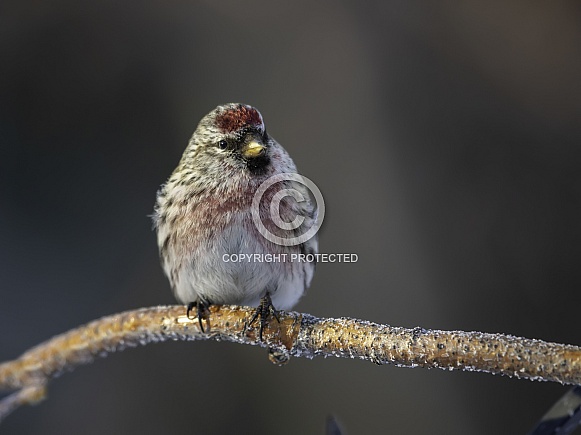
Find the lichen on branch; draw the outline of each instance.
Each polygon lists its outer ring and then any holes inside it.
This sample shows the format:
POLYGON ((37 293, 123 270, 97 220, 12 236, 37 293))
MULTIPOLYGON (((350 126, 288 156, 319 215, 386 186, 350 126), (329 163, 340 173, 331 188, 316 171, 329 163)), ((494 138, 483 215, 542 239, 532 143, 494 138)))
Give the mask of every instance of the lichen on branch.
POLYGON ((208 320, 204 320, 204 333, 200 328, 197 316, 186 317, 186 307, 177 305, 139 309, 105 317, 57 336, 29 350, 17 359, 0 364, 0 390, 18 390, 0 401, 0 421, 20 405, 36 403, 44 398, 48 382, 63 372, 91 362, 97 357, 130 347, 168 340, 190 340, 213 339, 269 347, 271 361, 280 364, 286 362, 289 356, 312 358, 317 355, 357 358, 380 364, 394 364, 400 366, 451 369, 486 372, 524 379, 559 382, 565 384, 581 385, 581 347, 505 335, 476 332, 446 331, 396 327, 348 318, 319 318, 295 312, 279 312, 279 322, 272 318, 263 332, 262 342, 256 327, 247 323, 254 313, 254 308, 234 306, 211 306, 208 320))

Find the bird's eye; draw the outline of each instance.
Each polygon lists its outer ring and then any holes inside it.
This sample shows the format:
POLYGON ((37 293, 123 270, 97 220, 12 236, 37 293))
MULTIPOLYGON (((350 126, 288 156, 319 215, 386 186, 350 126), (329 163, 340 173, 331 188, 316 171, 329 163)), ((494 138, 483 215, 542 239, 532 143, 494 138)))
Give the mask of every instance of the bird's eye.
POLYGON ((225 150, 228 146, 228 142, 225 140, 220 140, 218 143, 218 147, 223 150, 225 150))

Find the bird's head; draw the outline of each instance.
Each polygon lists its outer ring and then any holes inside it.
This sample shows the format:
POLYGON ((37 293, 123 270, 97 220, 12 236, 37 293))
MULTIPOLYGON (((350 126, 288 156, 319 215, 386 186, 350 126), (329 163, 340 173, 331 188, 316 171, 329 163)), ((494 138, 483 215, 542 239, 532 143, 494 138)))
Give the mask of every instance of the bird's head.
POLYGON ((183 158, 202 159, 209 165, 216 165, 232 167, 242 169, 247 169, 251 172, 259 172, 265 169, 270 163, 270 156, 269 149, 271 145, 271 140, 267 135, 262 116, 254 107, 237 103, 231 103, 219 106, 204 117, 200 122, 191 139, 183 158))

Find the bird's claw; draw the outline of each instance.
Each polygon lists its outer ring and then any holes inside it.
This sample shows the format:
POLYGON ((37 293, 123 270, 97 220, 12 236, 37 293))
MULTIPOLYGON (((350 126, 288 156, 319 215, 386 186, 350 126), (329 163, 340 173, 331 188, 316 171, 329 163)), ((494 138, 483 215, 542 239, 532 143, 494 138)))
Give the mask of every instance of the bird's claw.
POLYGON ((278 316, 278 312, 273 305, 271 298, 269 293, 267 292, 265 296, 261 299, 259 304, 256 309, 254 314, 248 323, 248 326, 250 326, 260 317, 259 335, 260 341, 263 341, 263 331, 265 326, 268 322, 268 318, 272 315, 280 324, 280 320, 278 316))
POLYGON ((195 306, 197 313, 197 317, 199 322, 199 326, 202 333, 206 332, 201 319, 206 320, 209 326, 209 316, 210 312, 209 309, 211 303, 205 299, 199 298, 194 302, 190 302, 187 306, 187 310, 186 315, 188 319, 194 319, 190 315, 190 313, 195 306))

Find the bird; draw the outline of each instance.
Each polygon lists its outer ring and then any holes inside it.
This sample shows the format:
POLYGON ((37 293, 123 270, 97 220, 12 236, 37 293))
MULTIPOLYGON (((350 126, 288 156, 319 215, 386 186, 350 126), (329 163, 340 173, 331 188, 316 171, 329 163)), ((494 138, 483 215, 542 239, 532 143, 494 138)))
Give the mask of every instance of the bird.
POLYGON ((205 332, 201 319, 209 320, 209 306, 222 304, 256 307, 248 326, 260 318, 260 337, 270 317, 278 318, 278 310, 290 310, 310 286, 315 269, 318 241, 315 228, 314 235, 301 238, 305 231, 319 225, 317 200, 306 184, 302 183, 293 160, 282 146, 268 134, 261 113, 254 107, 238 102, 218 106, 202 118, 189 141, 177 167, 158 191, 153 216, 162 267, 169 281, 176 299, 187 306, 187 316, 196 307, 200 329, 205 332))

